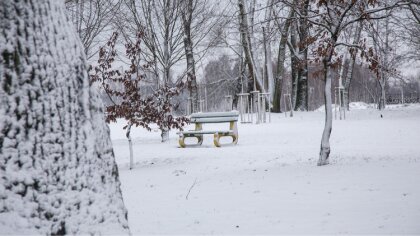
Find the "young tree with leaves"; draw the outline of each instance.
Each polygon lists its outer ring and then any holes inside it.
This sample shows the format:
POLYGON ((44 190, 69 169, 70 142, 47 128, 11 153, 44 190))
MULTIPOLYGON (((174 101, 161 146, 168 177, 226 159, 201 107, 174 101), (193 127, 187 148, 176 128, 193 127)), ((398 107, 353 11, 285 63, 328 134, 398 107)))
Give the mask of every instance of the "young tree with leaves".
MULTIPOLYGON (((341 37, 343 32, 350 27, 360 21, 368 20, 371 21, 388 17, 387 11, 396 7, 408 4, 411 1, 398 0, 389 5, 380 5, 379 1, 375 0, 368 1, 356 0, 347 1, 345 0, 317 0, 315 9, 309 10, 307 18, 310 24, 317 26, 317 34, 318 38, 317 45, 315 49, 316 61, 322 63, 323 67, 322 73, 325 84, 324 92, 325 98, 325 123, 321 143, 318 165, 325 165, 329 163, 330 147, 330 137, 332 129, 332 100, 331 93, 332 71, 340 62, 336 56, 336 48, 341 46, 349 48, 360 47, 360 45, 350 45, 344 42, 341 37)), ((376 70, 379 64, 371 58, 375 57, 371 52, 362 54, 366 56, 371 63, 371 69, 376 70)))
POLYGON ((133 168, 132 159, 132 148, 130 132, 133 125, 143 127, 150 131, 150 124, 157 124, 161 130, 180 129, 189 121, 186 117, 173 117, 171 114, 175 104, 172 104, 172 98, 180 94, 185 84, 181 82, 174 87, 167 85, 162 85, 151 94, 142 94, 140 89, 144 80, 146 79, 146 72, 153 68, 153 62, 149 63, 144 63, 141 59, 141 44, 144 36, 143 32, 138 32, 136 42, 125 44, 125 57, 130 60, 130 65, 128 69, 123 71, 119 69, 115 69, 115 59, 118 55, 117 51, 115 48, 119 33, 115 32, 105 46, 100 48, 98 65, 94 67, 90 75, 91 83, 98 83, 111 101, 111 105, 106 107, 106 122, 116 122, 116 118, 123 118, 127 121, 127 125, 123 128, 127 130, 126 135, 128 139, 130 148, 130 168, 133 168))

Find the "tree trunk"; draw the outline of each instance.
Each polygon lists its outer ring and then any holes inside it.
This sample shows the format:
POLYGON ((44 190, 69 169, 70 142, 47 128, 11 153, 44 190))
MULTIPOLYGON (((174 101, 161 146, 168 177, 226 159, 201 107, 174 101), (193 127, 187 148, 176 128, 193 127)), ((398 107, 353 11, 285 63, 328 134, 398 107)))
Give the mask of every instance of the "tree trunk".
MULTIPOLYGON (((354 67, 357 55, 357 49, 353 49, 355 50, 353 55, 351 55, 351 57, 346 75, 344 83, 344 87, 345 91, 344 96, 344 100, 346 104, 346 109, 349 110, 350 96, 349 97, 350 91, 350 86, 352 78, 353 77, 354 67)), ((362 25, 363 21, 359 21, 356 29, 354 38, 353 43, 355 45, 359 43, 362 29, 362 25)))
POLYGON ((271 60, 271 49, 270 42, 266 42, 268 41, 268 38, 266 30, 263 26, 263 35, 264 55, 264 82, 265 90, 269 92, 270 94, 270 104, 271 106, 273 92, 272 94, 273 82, 273 74, 271 60))
POLYGON ((380 109, 382 110, 386 108, 386 85, 388 81, 389 76, 390 66, 388 54, 390 53, 389 42, 389 37, 390 33, 389 26, 389 18, 385 18, 385 48, 383 52, 384 68, 381 68, 381 79, 380 83, 381 87, 381 100, 380 98, 381 104, 380 109))
MULTIPOLYGON (((163 50, 163 80, 164 86, 168 86, 170 82, 170 52, 169 54, 170 46, 170 37, 169 18, 170 20, 169 12, 170 2, 168 5, 165 1, 163 12, 164 22, 164 36, 163 43, 164 41, 163 50)), ((161 141, 166 143, 169 139, 169 127, 161 127, 161 141)), ((169 114, 165 114, 165 121, 166 119, 169 114)))
POLYGON ((127 212, 123 203, 117 165, 116 165, 108 128, 104 120, 104 109, 96 88, 90 86, 87 74, 84 50, 70 22, 66 19, 63 1, 47 0, 5 0, 0 3, 0 102, 0 200, 0 223, 3 234, 98 234, 103 233, 124 234, 128 233, 127 212))
POLYGON ((283 83, 284 65, 285 60, 286 44, 288 36, 289 28, 292 20, 293 14, 293 10, 291 9, 284 25, 282 29, 281 30, 281 38, 279 44, 278 56, 277 65, 277 70, 275 78, 274 90, 273 103, 273 112, 281 112, 281 107, 282 87, 283 83))
POLYGON ((323 65, 325 86, 324 91, 325 116, 325 123, 321 141, 320 156, 319 154, 318 166, 325 165, 329 164, 330 144, 329 141, 332 129, 332 109, 331 86, 331 69, 329 64, 331 59, 324 59, 323 65))
POLYGON ((379 110, 384 110, 386 106, 386 87, 385 78, 384 80, 382 76, 381 79, 379 81, 380 89, 381 89, 380 91, 379 106, 378 105, 379 110))
POLYGON ((192 112, 197 112, 199 108, 199 100, 197 84, 195 66, 195 62, 193 52, 193 44, 191 36, 191 28, 194 0, 183 0, 183 4, 184 14, 182 14, 183 23, 184 29, 184 45, 187 63, 187 75, 189 78, 190 85, 189 86, 190 97, 192 98, 191 109, 192 112))
POLYGON ((292 25, 290 34, 291 38, 289 46, 291 51, 290 55, 291 61, 291 81, 292 86, 291 93, 292 105, 291 109, 295 110, 297 97, 298 84, 300 75, 299 72, 299 63, 300 63, 299 59, 296 54, 292 53, 298 51, 297 42, 297 29, 296 22, 293 22, 292 25))
POLYGON ((133 158, 133 152, 132 143, 131 134, 130 136, 132 124, 130 121, 129 124, 127 126, 126 136, 128 140, 129 146, 130 159, 130 163, 129 166, 130 170, 133 169, 133 161, 134 163, 133 158))
POLYGON ((300 40, 299 47, 299 60, 300 58, 299 67, 299 71, 297 87, 296 100, 295 110, 308 111, 308 61, 308 43, 307 41, 309 28, 308 23, 306 17, 308 13, 309 4, 309 0, 304 0, 301 12, 302 17, 300 17, 299 22, 300 22, 299 27, 299 36, 300 40))
POLYGON ((245 56, 245 60, 248 66, 248 69, 253 81, 255 81, 256 87, 259 91, 264 92, 266 92, 265 91, 262 85, 262 81, 256 68, 254 59, 252 54, 250 37, 249 35, 247 19, 245 10, 244 5, 244 0, 238 0, 238 4, 240 12, 240 29, 242 41, 242 43, 244 50, 245 56))
POLYGON ((272 62, 271 45, 271 41, 270 37, 271 27, 270 25, 272 16, 272 8, 274 4, 274 0, 270 0, 272 1, 268 1, 269 6, 268 4, 266 11, 265 16, 266 23, 264 37, 265 37, 264 41, 265 45, 265 65, 268 83, 267 84, 267 90, 270 94, 270 99, 271 103, 273 102, 274 94, 274 79, 272 62))

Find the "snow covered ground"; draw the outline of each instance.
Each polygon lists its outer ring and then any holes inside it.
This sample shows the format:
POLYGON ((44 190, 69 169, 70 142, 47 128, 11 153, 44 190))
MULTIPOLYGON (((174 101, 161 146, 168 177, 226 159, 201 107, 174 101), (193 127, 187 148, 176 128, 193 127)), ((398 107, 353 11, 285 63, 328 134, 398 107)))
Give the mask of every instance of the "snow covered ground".
POLYGON ((127 208, 131 233, 136 234, 254 234, 304 233, 309 234, 342 233, 357 234, 420 233, 420 105, 402 106, 391 106, 380 115, 379 111, 362 104, 355 104, 353 110, 347 114, 347 120, 334 120, 331 141, 332 149, 329 166, 316 167, 324 117, 323 112, 296 112, 293 118, 278 114, 272 116, 272 123, 259 125, 239 124, 239 145, 215 148, 212 143, 212 135, 206 136, 202 148, 178 148, 176 133, 172 131, 170 142, 161 144, 159 132, 147 132, 140 128, 133 129, 135 168, 128 171, 129 153, 122 122, 110 126, 116 158, 119 165, 124 201, 127 208))

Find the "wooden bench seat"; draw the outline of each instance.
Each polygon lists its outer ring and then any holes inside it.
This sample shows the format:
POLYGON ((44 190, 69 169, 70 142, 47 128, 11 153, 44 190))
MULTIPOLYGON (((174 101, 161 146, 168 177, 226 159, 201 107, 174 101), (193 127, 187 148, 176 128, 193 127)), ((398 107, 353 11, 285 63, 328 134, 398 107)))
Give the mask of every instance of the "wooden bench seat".
POLYGON ((198 139, 198 143, 194 145, 201 145, 203 141, 203 134, 214 134, 214 143, 216 147, 221 147, 220 140, 221 137, 228 136, 232 137, 233 141, 232 142, 233 144, 237 144, 238 138, 238 134, 237 123, 239 114, 236 110, 231 112, 222 112, 200 113, 196 113, 192 114, 190 118, 190 122, 195 124, 195 129, 193 130, 179 132, 179 143, 180 147, 184 148, 188 146, 194 146, 192 145, 185 145, 185 138, 193 137, 198 139), (207 123, 229 123, 229 130, 203 130, 203 124, 207 123))

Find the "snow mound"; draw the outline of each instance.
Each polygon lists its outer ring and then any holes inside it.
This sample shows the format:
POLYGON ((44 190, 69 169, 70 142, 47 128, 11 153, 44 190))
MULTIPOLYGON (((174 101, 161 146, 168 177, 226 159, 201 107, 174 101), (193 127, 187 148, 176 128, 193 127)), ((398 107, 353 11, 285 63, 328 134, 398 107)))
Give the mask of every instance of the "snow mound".
MULTIPOLYGON (((362 102, 351 102, 349 105, 350 110, 362 110, 374 108, 374 104, 369 104, 362 102)), ((325 105, 323 105, 321 106, 314 111, 320 112, 324 112, 325 110, 325 105)), ((332 104, 332 107, 333 109, 338 108, 338 105, 334 104, 332 104)))
POLYGON ((420 106, 420 104, 416 103, 407 103, 405 104, 390 104, 386 106, 386 109, 391 109, 389 110, 398 109, 418 109, 420 106))
MULTIPOLYGON (((324 112, 325 110, 325 105, 323 105, 321 106, 314 111, 318 112, 324 112)), ((338 104, 337 106, 334 104, 332 104, 332 109, 338 108, 338 104)))
POLYGON ((374 105, 373 104, 369 104, 362 102, 352 102, 349 104, 349 108, 352 109, 364 110, 365 109, 374 108, 374 105))

